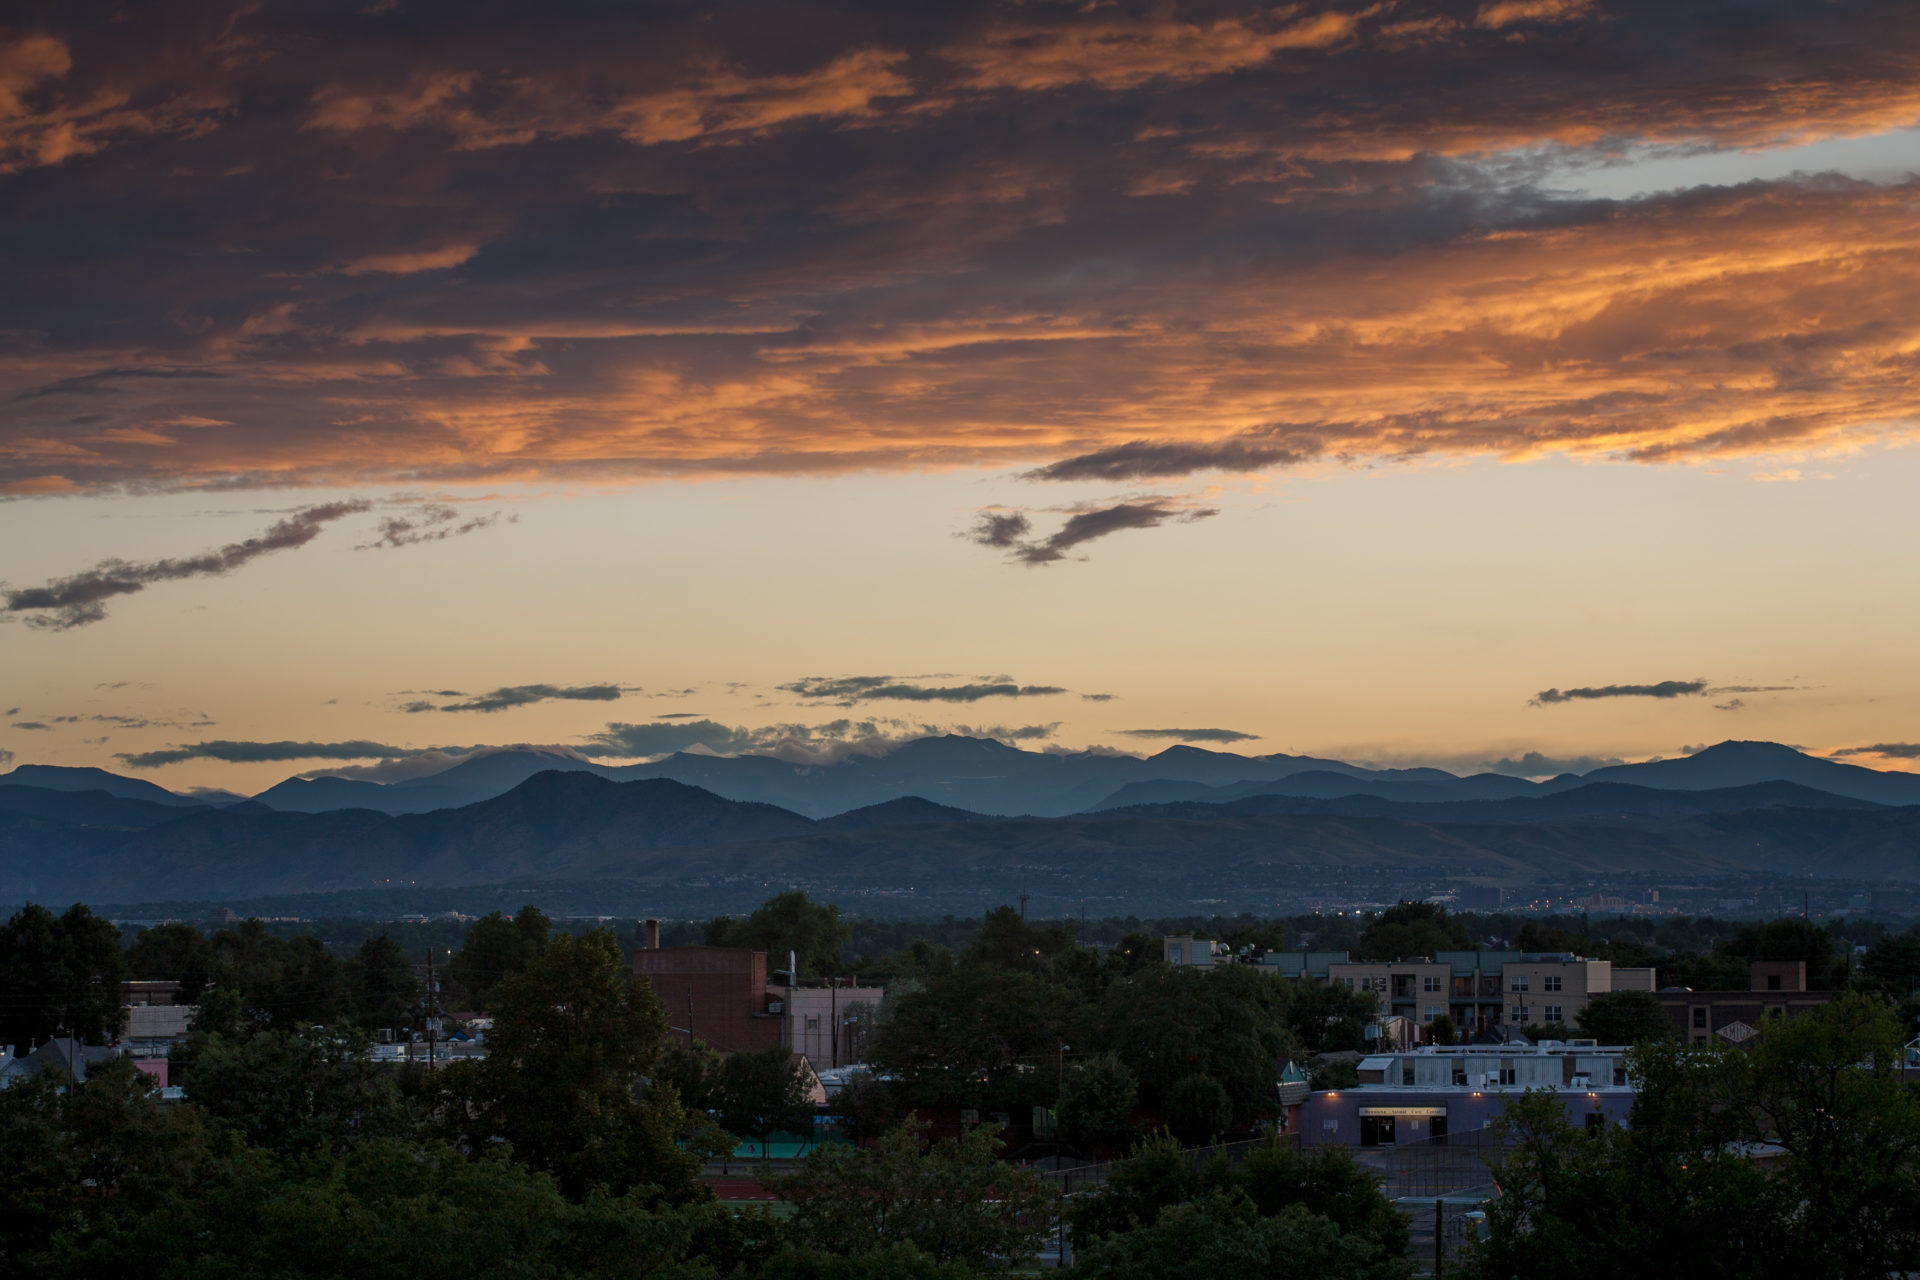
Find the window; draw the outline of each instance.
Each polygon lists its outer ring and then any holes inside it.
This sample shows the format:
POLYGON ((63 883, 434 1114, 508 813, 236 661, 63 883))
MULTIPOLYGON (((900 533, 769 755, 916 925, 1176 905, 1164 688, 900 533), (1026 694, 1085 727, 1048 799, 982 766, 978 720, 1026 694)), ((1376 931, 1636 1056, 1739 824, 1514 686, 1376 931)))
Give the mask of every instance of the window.
POLYGON ((1403 1062, 1401 1083, 1405 1086, 1412 1086, 1415 1082, 1415 1067, 1411 1061, 1403 1062))
POLYGON ((1525 1026, 1530 1021, 1531 1009, 1527 1006, 1515 1006, 1511 1011, 1511 1021, 1518 1026, 1525 1026))
POLYGON ((1767 976, 1767 989, 1771 991, 1782 990, 1782 980, 1780 975, 1774 974, 1767 976))
POLYGON ((1168 945, 1168 963, 1177 964, 1184 963, 1184 948, 1182 944, 1174 943, 1168 945))
POLYGON ((1563 1014, 1563 1007, 1558 1005, 1549 1005, 1544 1007, 1544 1023, 1559 1023, 1564 1021, 1563 1014))
POLYGON ((1695 1007, 1692 1011, 1692 1027, 1696 1029, 1706 1029, 1708 1025, 1708 1010, 1703 1007, 1695 1007))
POLYGON ((1551 975, 1543 977, 1543 991, 1556 992, 1563 990, 1563 980, 1561 976, 1555 975, 1551 975))
POLYGON ((1516 1076, 1516 1069, 1511 1066, 1503 1066, 1499 1072, 1499 1084, 1504 1085, 1513 1085, 1517 1083, 1516 1076))
POLYGON ((804 1028, 806 1032, 818 1032, 820 1028, 820 1018, 817 1016, 806 1016, 804 1028))
POLYGON ((1430 993, 1442 991, 1442 983, 1440 978, 1431 976, 1424 977, 1423 990, 1430 993))
POLYGON ((1444 1006, 1425 1006, 1422 1011, 1422 1020, 1429 1023, 1433 1021, 1445 1012, 1444 1006))
POLYGON ((1529 975, 1519 974, 1511 977, 1511 990, 1517 992, 1525 992, 1529 990, 1529 975))

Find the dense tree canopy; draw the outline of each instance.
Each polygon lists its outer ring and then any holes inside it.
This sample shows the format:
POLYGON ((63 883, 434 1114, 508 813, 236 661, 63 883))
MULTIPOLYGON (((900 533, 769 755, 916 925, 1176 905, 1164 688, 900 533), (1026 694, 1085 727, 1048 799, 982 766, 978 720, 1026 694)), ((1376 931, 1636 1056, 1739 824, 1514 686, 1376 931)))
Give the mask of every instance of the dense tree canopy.
POLYGON ((1766 1259, 1764 1273, 1827 1280, 1861 1280, 1920 1268, 1920 1222, 1910 1210, 1920 1192, 1920 1101, 1898 1077, 1902 1029, 1887 1007, 1867 997, 1846 994, 1820 1010, 1770 1022, 1747 1046, 1645 1042, 1634 1050, 1631 1070, 1640 1085, 1628 1125, 1590 1133, 1549 1093, 1528 1094, 1510 1103, 1501 1125, 1515 1144, 1496 1172, 1504 1194, 1489 1206, 1490 1232, 1475 1264, 1486 1280, 1552 1275, 1572 1280, 1639 1274, 1739 1277, 1755 1275, 1755 1259, 1766 1259))
POLYGON ((1279 1142, 1255 1151, 1236 1167, 1220 1160, 1200 1162, 1165 1138, 1144 1142, 1129 1159, 1114 1170, 1102 1191, 1077 1202, 1068 1212, 1085 1267, 1095 1275, 1127 1278, 1187 1274, 1327 1274, 1363 1280, 1403 1280, 1411 1274, 1405 1260, 1406 1220, 1380 1192, 1376 1180, 1339 1147, 1305 1153, 1279 1142))
POLYGON ((1580 1032, 1604 1045, 1631 1045, 1642 1041, 1668 1038, 1675 1034, 1669 1016, 1653 991, 1623 990, 1591 996, 1580 1016, 1580 1032))
POLYGON ((822 1149, 793 1174, 775 1182, 781 1195, 796 1206, 795 1234, 804 1243, 833 1253, 858 1256, 904 1241, 937 1262, 981 1267, 1023 1263, 1034 1256, 1047 1229, 1046 1212, 1052 1208, 1054 1191, 1035 1174, 995 1159, 1000 1143, 991 1128, 977 1127, 924 1148, 910 1127, 895 1130, 869 1151, 842 1146, 822 1149))
POLYGON ((803 891, 795 890, 776 895, 744 919, 718 917, 709 923, 705 940, 709 945, 753 948, 768 952, 770 969, 785 970, 790 951, 800 968, 800 977, 828 977, 840 971, 842 950, 851 932, 841 919, 838 906, 815 904, 803 891))
POLYGON ((13 1044, 20 1052, 60 1034, 96 1044, 118 1033, 122 1020, 119 984, 126 972, 117 928, 80 903, 58 916, 40 905, 28 904, 0 926, 0 1044, 13 1044))
POLYGON ((496 990, 505 979, 525 972, 543 952, 549 940, 551 925, 548 916, 537 907, 525 906, 511 918, 495 910, 470 924, 462 945, 449 962, 449 978, 478 1009, 490 1009, 496 990))
POLYGON ((1463 926, 1449 918, 1444 908, 1431 903, 1403 901, 1372 919, 1353 948, 1358 959, 1387 961, 1433 955, 1436 951, 1466 949, 1472 946, 1471 937, 1463 926))
POLYGON ((483 1152, 497 1141, 508 1143, 517 1161, 552 1175, 570 1196, 601 1186, 620 1194, 647 1185, 671 1201, 691 1196, 702 1153, 725 1148, 713 1129, 685 1110, 670 1084, 642 1090, 643 1081, 663 1051, 667 1019, 650 987, 634 979, 611 933, 553 937, 525 972, 501 982, 486 1059, 455 1064, 440 1074, 446 1126, 468 1151, 483 1152))

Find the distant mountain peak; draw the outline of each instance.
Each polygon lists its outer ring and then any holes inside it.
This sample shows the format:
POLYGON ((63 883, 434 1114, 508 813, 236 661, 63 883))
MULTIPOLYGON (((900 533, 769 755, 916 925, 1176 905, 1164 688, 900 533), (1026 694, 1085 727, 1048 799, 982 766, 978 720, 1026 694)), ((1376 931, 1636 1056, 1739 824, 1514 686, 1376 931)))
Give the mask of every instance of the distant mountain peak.
POLYGON ((1817 759, 1800 750, 1785 744, 1764 740, 1725 740, 1692 753, 1689 758, 1817 759))

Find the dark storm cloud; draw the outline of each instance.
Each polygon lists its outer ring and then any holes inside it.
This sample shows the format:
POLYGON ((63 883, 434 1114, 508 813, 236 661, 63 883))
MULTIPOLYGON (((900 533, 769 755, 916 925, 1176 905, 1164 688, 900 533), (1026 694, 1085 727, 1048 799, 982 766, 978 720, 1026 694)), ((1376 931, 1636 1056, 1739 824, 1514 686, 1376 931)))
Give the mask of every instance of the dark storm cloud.
POLYGON ((1609 756, 1558 756, 1529 751, 1518 757, 1505 757, 1495 760, 1481 762, 1474 766, 1475 770, 1521 777, 1544 777, 1565 774, 1585 774, 1595 769, 1623 764, 1625 760, 1609 756))
POLYGON ((831 700, 847 706, 863 701, 975 702, 988 698, 1014 698, 1059 695, 1067 692, 1062 686, 1022 685, 1006 680, 983 681, 958 685, 935 686, 905 682, 890 676, 807 677, 778 687, 805 699, 831 700))
POLYGON ((151 768, 198 759, 235 763, 258 763, 318 759, 333 760, 394 759, 423 754, 425 749, 406 748, 364 740, 336 741, 332 742, 212 740, 150 751, 117 754, 116 758, 133 768, 151 768))
POLYGON ((628 690, 616 684, 573 686, 557 686, 546 683, 499 688, 461 702, 440 704, 422 701, 408 702, 402 709, 408 712, 436 711, 449 712, 491 712, 520 707, 546 701, 618 701, 628 690))
POLYGON ((1546 705, 1578 701, 1620 698, 1641 698, 1668 699, 1709 693, 1709 682, 1703 679, 1688 680, 1669 680, 1651 684, 1630 684, 1543 690, 1530 700, 1530 705, 1546 705))
POLYGON ((1219 442, 1171 443, 1136 441, 1055 462, 1028 473, 1031 479, 1060 481, 1083 480, 1125 480, 1176 477, 1203 470, 1250 471, 1297 465, 1318 458, 1324 451, 1322 443, 1311 436, 1281 441, 1264 432, 1219 442))
POLYGON ((1863 755, 1875 755, 1889 758, 1912 759, 1920 759, 1920 743, 1888 742, 1840 749, 1829 753, 1833 756, 1840 757, 1863 755))
MULTIPOLYGON (((438 0, 340 7, 20 0, 0 33, 0 196, 9 212, 0 373, 0 491, 658 476, 1039 464, 1046 478, 1113 480, 1453 451, 1522 458, 1564 449, 1658 461, 1833 444, 1901 422, 1920 393, 1916 185, 1800 179, 1615 202, 1555 194, 1560 159, 1632 158, 1650 148, 1749 148, 1876 132, 1920 119, 1920 34, 1908 0, 1627 2, 1406 0, 1391 5, 1037 4, 479 7, 438 0)), ((393 539, 451 536, 455 523, 394 529, 393 539)), ((1009 523, 1001 550, 1031 541, 1009 523)))
POLYGON ((1154 497, 1075 510, 1058 530, 1044 538, 1023 537, 1030 527, 1024 515, 1012 516, 989 512, 983 514, 978 524, 963 536, 983 546, 1011 551, 1013 562, 1035 565, 1050 564, 1067 558, 1067 553, 1078 546, 1124 530, 1156 528, 1171 521, 1189 523, 1218 515, 1218 509, 1188 506, 1171 499, 1154 497), (1010 532, 1009 520, 1019 519, 1019 533, 1010 532))
POLYGON ((307 545, 332 521, 371 509, 370 502, 358 500, 321 504, 295 512, 261 534, 198 556, 141 562, 106 560, 89 570, 33 588, 0 588, 6 614, 23 615, 30 626, 61 631, 103 620, 106 602, 115 597, 139 592, 154 583, 230 573, 260 556, 307 545))
POLYGON ((997 548, 1012 548, 1020 545, 1031 531, 1031 523, 1024 513, 987 511, 980 514, 975 527, 962 536, 983 546, 997 548))
MULTIPOLYGON (((385 547, 400 547, 448 539, 490 527, 502 519, 502 513, 492 512, 460 520, 458 509, 444 504, 426 504, 403 515, 384 518, 379 524, 378 537, 356 549, 364 550, 385 547)), ((509 516, 508 523, 515 523, 518 518, 509 516)))
POLYGON ((1257 740, 1260 735, 1220 728, 1179 729, 1175 728, 1147 728, 1116 731, 1125 736, 1152 739, 1166 739, 1193 742, 1205 742, 1228 743, 1257 740))
POLYGON ((629 758, 655 756, 697 748, 723 755, 769 754, 796 759, 826 759, 849 753, 879 753, 916 739, 948 733, 1007 741, 1042 740, 1051 737, 1059 725, 937 725, 894 719, 842 719, 814 725, 792 723, 753 727, 730 726, 708 719, 671 721, 664 718, 650 723, 611 723, 576 749, 584 756, 596 758, 629 758))
POLYGON ((33 731, 51 731, 51 726, 44 723, 32 721, 12 722, 11 727, 18 730, 33 731))

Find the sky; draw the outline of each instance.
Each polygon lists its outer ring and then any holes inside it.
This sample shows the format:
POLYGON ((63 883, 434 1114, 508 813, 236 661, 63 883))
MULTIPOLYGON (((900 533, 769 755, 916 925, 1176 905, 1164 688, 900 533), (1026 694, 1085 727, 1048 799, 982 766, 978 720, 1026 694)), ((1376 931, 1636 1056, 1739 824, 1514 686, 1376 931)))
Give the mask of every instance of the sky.
POLYGON ((296 771, 399 778, 496 745, 545 744, 616 762, 687 748, 823 759, 934 732, 989 734, 1033 750, 1208 748, 1540 774, 1760 737, 1880 768, 1920 766, 1920 681, 1911 659, 1920 553, 1920 29, 1907 2, 1492 0, 1470 3, 432 4, 89 4, 10 4, 0 35, 0 763, 94 764, 175 786, 257 790, 296 771))

